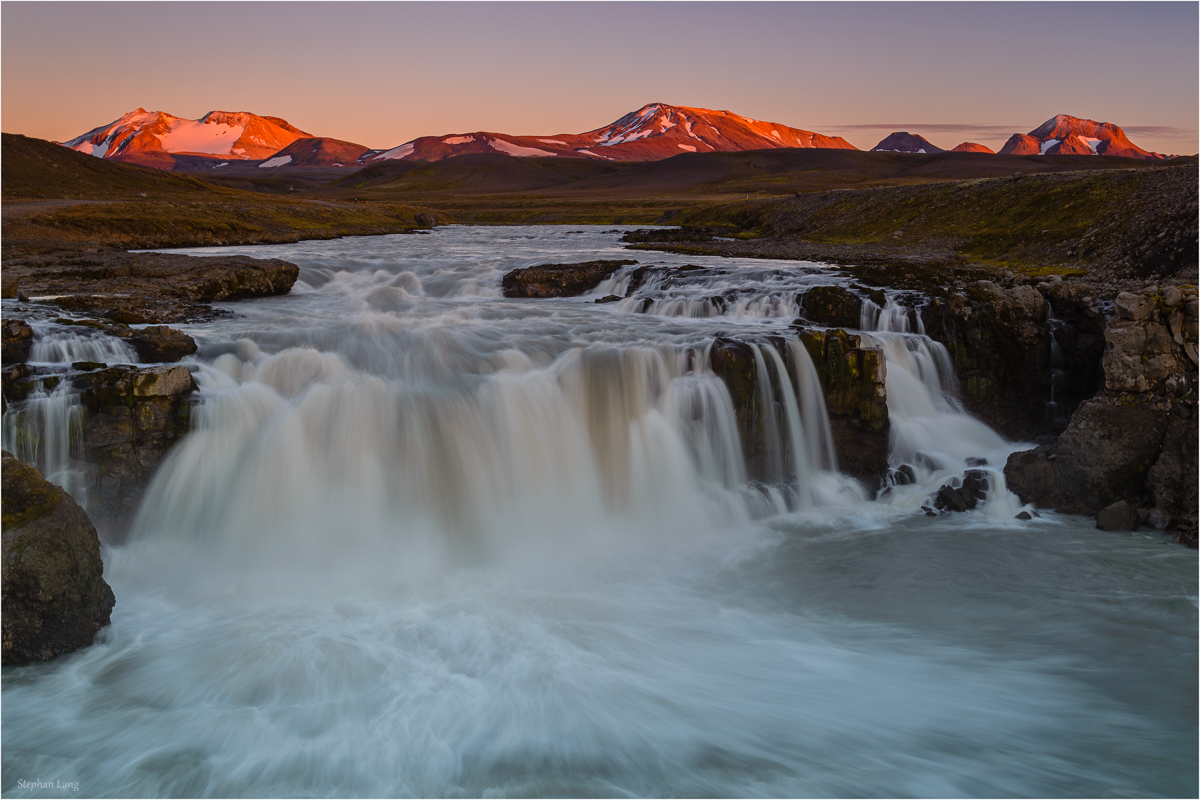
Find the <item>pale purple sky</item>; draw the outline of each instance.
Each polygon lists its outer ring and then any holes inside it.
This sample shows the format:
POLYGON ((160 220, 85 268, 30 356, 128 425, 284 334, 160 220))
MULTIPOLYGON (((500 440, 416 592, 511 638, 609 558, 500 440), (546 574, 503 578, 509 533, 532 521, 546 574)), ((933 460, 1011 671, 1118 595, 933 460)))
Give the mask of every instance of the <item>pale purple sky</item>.
POLYGON ((1138 144, 1155 152, 1197 153, 1199 4, 1192 2, 1150 3, 385 3, 119 3, 7 2, 0 5, 2 130, 57 140, 72 138, 139 106, 193 119, 214 109, 278 116, 309 132, 378 147, 391 147, 419 136, 487 130, 517 134, 577 133, 598 128, 649 102, 712 108, 846 138, 866 150, 894 129, 918 133, 946 149, 968 139, 997 148, 1014 132, 1028 132, 1058 112, 1116 123, 1138 144))

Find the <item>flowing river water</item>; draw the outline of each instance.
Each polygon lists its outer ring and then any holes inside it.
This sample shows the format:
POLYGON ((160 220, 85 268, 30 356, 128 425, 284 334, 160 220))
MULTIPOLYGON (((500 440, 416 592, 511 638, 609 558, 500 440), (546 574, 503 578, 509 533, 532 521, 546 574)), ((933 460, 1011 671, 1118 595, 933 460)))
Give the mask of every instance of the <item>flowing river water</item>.
MULTIPOLYGON (((105 572, 118 604, 94 646, 48 663, 3 670, 3 795, 73 795, 20 783, 62 781, 91 796, 1194 796, 1197 792, 1197 554, 1150 535, 1099 532, 1088 519, 1050 514, 1023 523, 999 469, 1017 447, 959 409, 950 361, 895 305, 864 310, 863 333, 885 350, 893 465, 911 464, 916 481, 871 500, 872 492, 838 472, 819 381, 790 326, 804 287, 845 281, 818 264, 679 256, 623 250, 612 228, 448 227, 431 233, 215 250, 291 260, 302 268, 291 295, 229 305, 236 317, 184 328, 201 344, 193 369, 202 394, 190 432, 159 470, 126 541, 104 547, 105 572), (751 343, 760 375, 777 377, 764 478, 749 480, 730 395, 706 358, 717 336, 751 343), (595 298, 625 292, 634 273, 625 268, 583 299, 503 299, 500 278, 517 266, 619 257, 698 269, 650 275, 629 299, 597 305, 595 298), (930 517, 920 511, 933 491, 982 457, 989 495, 976 511, 930 517)), ((43 446, 29 457, 79 497, 63 426, 78 425, 77 400, 63 389, 5 417, 6 448, 25 426, 42 426, 43 446)), ((33 361, 133 360, 118 342, 85 337, 39 322, 33 361)))

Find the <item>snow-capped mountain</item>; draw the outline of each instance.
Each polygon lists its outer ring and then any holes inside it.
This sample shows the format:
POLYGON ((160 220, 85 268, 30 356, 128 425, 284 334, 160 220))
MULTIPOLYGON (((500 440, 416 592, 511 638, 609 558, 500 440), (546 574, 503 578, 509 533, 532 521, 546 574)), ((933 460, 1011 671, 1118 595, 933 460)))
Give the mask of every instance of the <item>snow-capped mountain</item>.
POLYGON ((873 148, 871 152, 888 152, 921 153, 931 154, 945 152, 942 148, 937 147, 921 136, 905 132, 893 132, 886 137, 873 148))
POLYGON ((604 127, 581 134, 560 134, 544 136, 518 136, 488 132, 478 132, 419 138, 391 149, 368 153, 360 160, 364 163, 393 159, 433 161, 461 154, 490 152, 522 157, 554 157, 589 158, 613 161, 639 161, 658 160, 689 152, 720 152, 782 148, 821 148, 858 149, 840 137, 831 137, 774 123, 750 119, 728 112, 653 103, 645 106, 604 127))
POLYGON ((62 144, 73 149, 107 159, 160 167, 173 163, 168 154, 195 155, 225 159, 250 160, 267 158, 299 139, 311 136, 282 119, 243 112, 213 111, 196 120, 184 119, 162 112, 149 112, 139 108, 112 122, 62 144))
POLYGON ((1103 123, 1059 114, 1027 134, 1014 134, 1000 150, 1000 154, 1029 155, 1097 155, 1118 156, 1142 159, 1160 159, 1169 157, 1148 151, 1132 143, 1121 128, 1111 123, 1103 123))

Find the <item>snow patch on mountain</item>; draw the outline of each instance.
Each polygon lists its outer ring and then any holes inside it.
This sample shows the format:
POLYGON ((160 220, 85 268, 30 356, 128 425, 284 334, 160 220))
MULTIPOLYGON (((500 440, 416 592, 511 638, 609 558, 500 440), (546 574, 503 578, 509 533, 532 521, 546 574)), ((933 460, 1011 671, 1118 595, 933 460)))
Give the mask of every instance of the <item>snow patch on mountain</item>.
POLYGON ((261 168, 271 168, 286 165, 292 161, 292 156, 288 155, 282 156, 274 157, 258 165, 261 168))
POLYGON ((451 145, 458 144, 463 144, 475 141, 475 137, 472 135, 468 135, 464 136, 455 136, 442 139, 443 144, 451 145))
POLYGON ((234 126, 223 124, 207 124, 196 120, 174 119, 166 133, 156 135, 166 152, 214 154, 227 154, 245 131, 244 126, 234 126))
POLYGON ((415 148, 414 142, 409 142, 381 153, 373 157, 372 160, 398 159, 402 159, 411 154, 415 148))
POLYGON ((522 157, 555 156, 556 154, 552 152, 529 147, 524 147, 513 144, 503 140, 495 139, 490 139, 489 146, 494 149, 511 156, 522 157))

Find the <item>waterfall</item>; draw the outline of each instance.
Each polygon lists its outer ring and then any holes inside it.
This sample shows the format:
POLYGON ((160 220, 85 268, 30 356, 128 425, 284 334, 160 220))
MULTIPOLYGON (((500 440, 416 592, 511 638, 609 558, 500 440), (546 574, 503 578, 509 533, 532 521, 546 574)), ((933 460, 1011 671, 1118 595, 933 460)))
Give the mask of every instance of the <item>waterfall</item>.
POLYGON ((10 404, 3 415, 3 447, 20 459, 34 465, 43 477, 67 491, 82 507, 87 508, 87 467, 83 462, 83 421, 84 413, 79 394, 67 381, 62 381, 49 393, 41 385, 19 404, 10 404))
POLYGON ((56 324, 40 322, 32 325, 35 335, 29 360, 34 363, 65 364, 82 361, 87 361, 111 364, 129 364, 138 363, 139 359, 134 349, 122 339, 90 331, 84 332, 77 327, 65 328, 56 324))
POLYGON ((947 347, 925 336, 919 314, 891 301, 882 309, 865 299, 862 314, 864 335, 883 349, 887 365, 886 386, 890 428, 889 464, 894 470, 906 464, 916 478, 911 485, 891 486, 884 501, 906 508, 918 508, 943 484, 959 485, 966 469, 982 470, 988 477, 987 500, 983 507, 989 518, 1011 519, 1022 506, 1014 495, 1006 490, 1003 468, 1009 454, 1018 449, 981 421, 966 412, 958 398, 958 383, 947 347))

